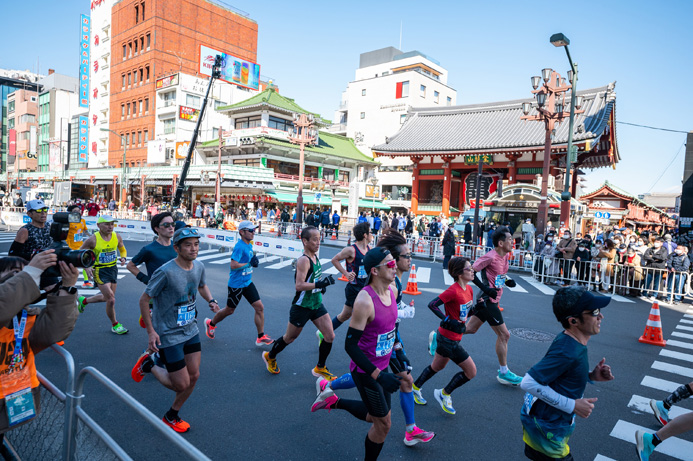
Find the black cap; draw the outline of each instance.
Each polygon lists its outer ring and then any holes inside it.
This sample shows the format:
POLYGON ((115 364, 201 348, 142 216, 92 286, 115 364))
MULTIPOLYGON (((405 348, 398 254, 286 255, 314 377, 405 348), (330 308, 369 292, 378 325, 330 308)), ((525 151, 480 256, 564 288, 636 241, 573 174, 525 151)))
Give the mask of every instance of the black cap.
POLYGON ((607 306, 611 300, 611 297, 596 295, 582 287, 574 287, 572 286, 559 289, 554 297, 553 308, 554 315, 559 322, 570 317, 579 316, 583 312, 597 309, 601 309, 607 306), (563 303, 557 303, 558 299, 569 299, 570 296, 563 296, 567 290, 573 290, 582 292, 581 296, 575 302, 570 305, 563 303))
POLYGON ((368 280, 370 280, 371 269, 379 265, 387 256, 391 254, 390 251, 383 247, 375 247, 367 252, 363 259, 363 263, 365 271, 368 275, 368 280))

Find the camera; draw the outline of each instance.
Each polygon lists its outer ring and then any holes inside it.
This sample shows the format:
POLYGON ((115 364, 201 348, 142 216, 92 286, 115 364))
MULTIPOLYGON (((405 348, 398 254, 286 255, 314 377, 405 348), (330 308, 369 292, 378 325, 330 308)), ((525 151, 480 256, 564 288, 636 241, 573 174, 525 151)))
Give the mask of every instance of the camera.
MULTIPOLYGON (((65 242, 69 229, 69 223, 78 223, 82 220, 79 213, 56 212, 53 216, 53 221, 50 227, 50 235, 54 243, 43 250, 54 249, 57 259, 78 268, 87 268, 93 266, 96 260, 95 253, 91 250, 71 250, 65 242)), ((60 268, 56 265, 49 268, 44 271, 44 277, 61 277, 60 268)))

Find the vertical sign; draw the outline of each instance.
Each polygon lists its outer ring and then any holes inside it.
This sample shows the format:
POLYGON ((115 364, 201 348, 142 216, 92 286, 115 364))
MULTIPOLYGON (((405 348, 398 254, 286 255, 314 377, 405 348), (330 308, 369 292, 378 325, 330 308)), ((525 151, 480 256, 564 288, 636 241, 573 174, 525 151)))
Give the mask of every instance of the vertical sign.
POLYGON ((31 158, 36 158, 37 152, 37 145, 38 139, 37 126, 31 126, 30 129, 30 147, 29 151, 32 156, 31 158))
POLYGON ((10 129, 9 132, 9 155, 12 156, 16 156, 16 130, 14 129, 10 129))
POLYGON ((79 116, 79 141, 78 162, 88 162, 88 116, 79 116))
POLYGON ((79 106, 85 108, 89 108, 89 76, 90 70, 89 66, 90 58, 90 17, 87 15, 81 14, 80 47, 79 86, 79 106))

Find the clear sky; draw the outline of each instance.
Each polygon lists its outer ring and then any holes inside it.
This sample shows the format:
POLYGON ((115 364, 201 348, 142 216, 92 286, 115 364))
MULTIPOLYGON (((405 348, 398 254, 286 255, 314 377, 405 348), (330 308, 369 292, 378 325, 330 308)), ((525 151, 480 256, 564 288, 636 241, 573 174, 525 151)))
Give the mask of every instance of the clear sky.
MULTIPOLYGON (((564 51, 549 44, 550 34, 562 32, 571 39, 570 53, 579 66, 579 89, 594 88, 616 81, 618 121, 684 131, 693 131, 693 73, 691 21, 693 14, 693 0, 544 2, 496 1, 485 2, 455 1, 295 1, 234 1, 226 2, 245 12, 259 24, 258 57, 263 76, 273 78, 282 92, 307 109, 332 119, 348 82, 353 80, 360 53, 389 46, 400 47, 400 23, 402 27, 401 51, 419 50, 439 61, 449 72, 448 84, 458 91, 458 105, 530 97, 530 77, 551 66, 563 74, 569 67, 564 51)), ((38 61, 42 74, 50 67, 60 73, 77 76, 78 66, 79 14, 89 12, 89 0, 35 0, 30 4, 0 0, 0 8, 6 20, 0 30, 0 68, 36 70, 38 61)), ((588 170, 586 189, 596 189, 605 179, 634 194, 680 190, 685 150, 686 134, 657 131, 618 124, 616 128, 621 159, 616 169, 588 170)))

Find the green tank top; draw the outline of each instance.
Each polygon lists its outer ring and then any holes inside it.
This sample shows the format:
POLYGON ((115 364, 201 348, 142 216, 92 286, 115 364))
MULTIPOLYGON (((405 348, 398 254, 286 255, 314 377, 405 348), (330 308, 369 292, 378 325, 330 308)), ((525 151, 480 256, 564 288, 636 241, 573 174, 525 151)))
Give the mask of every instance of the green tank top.
POLYGON ((112 234, 110 241, 105 241, 102 237, 99 230, 94 234, 96 239, 96 244, 94 250, 96 257, 95 267, 108 267, 117 265, 118 253, 118 238, 115 231, 112 234))
MULTIPOLYGON (((294 297, 292 304, 313 310, 318 309, 322 304, 322 290, 317 288, 309 291, 297 291, 294 297)), ((316 255, 316 262, 314 263, 310 258, 305 255, 304 256, 310 261, 310 267, 306 277, 305 282, 310 283, 315 283, 322 275, 320 262, 316 255)))

